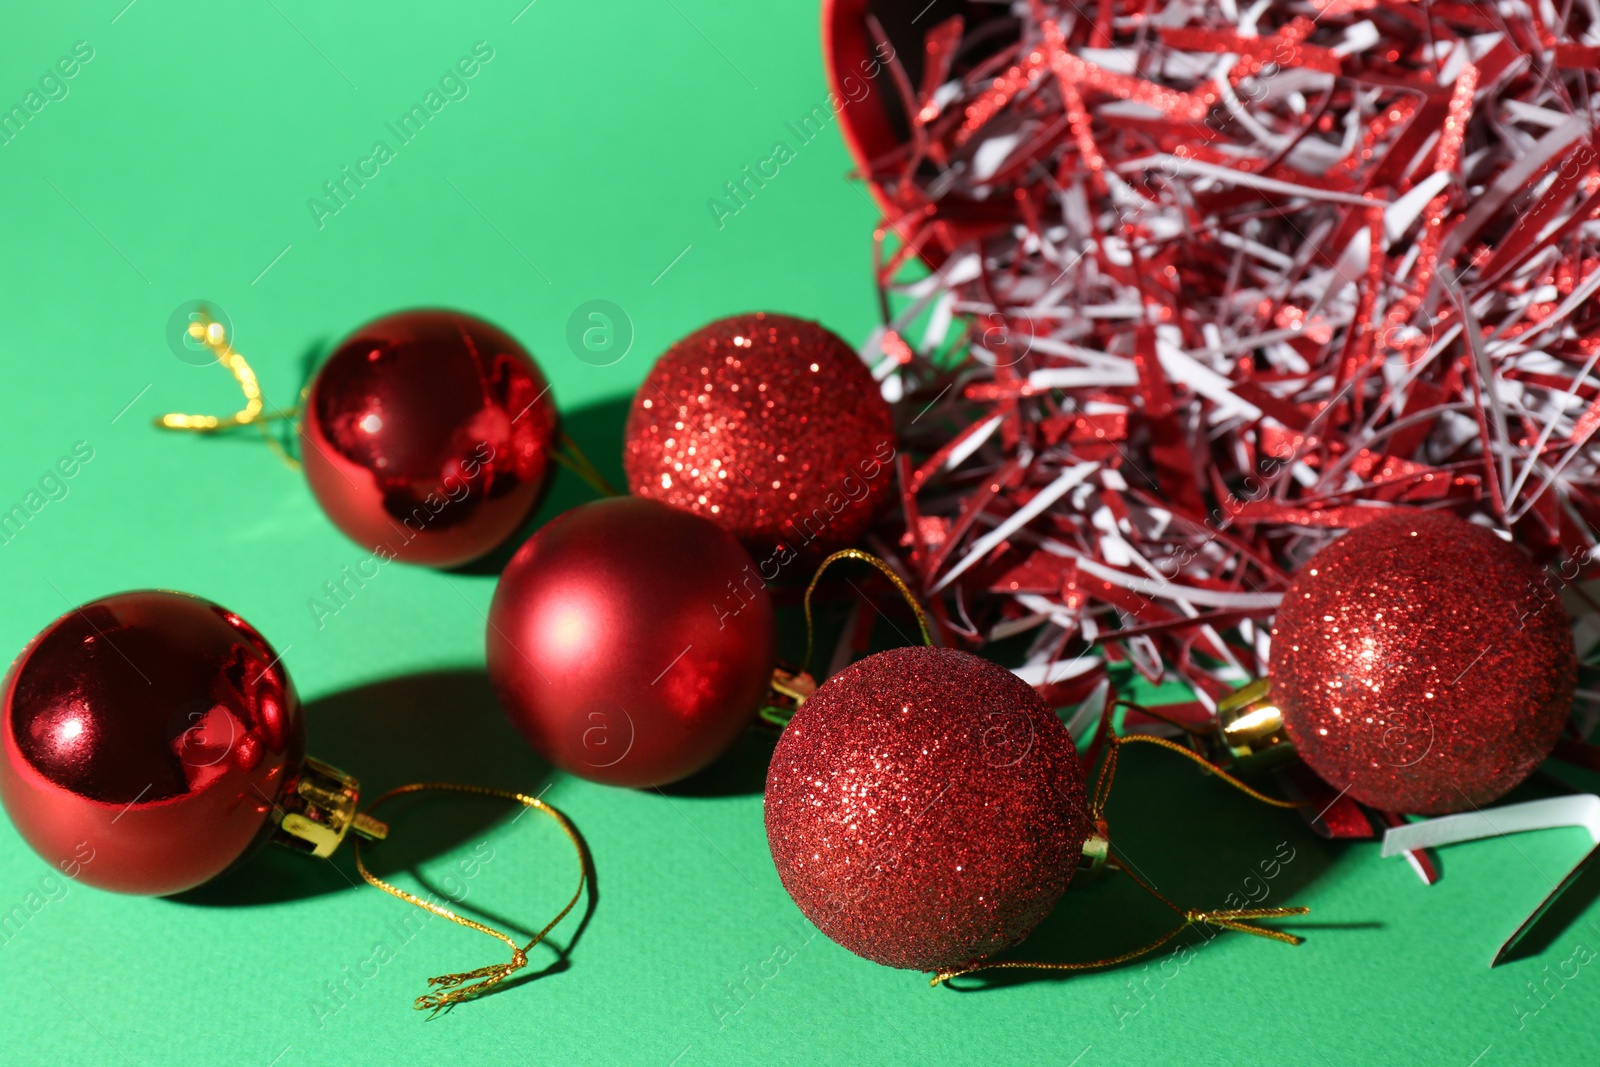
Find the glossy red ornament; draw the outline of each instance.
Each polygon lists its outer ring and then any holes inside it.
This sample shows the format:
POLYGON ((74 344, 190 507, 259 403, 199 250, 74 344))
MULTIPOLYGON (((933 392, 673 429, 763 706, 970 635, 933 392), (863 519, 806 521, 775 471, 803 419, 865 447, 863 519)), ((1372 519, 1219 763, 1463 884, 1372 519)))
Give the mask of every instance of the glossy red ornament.
POLYGON ((41 632, 11 665, 0 701, 0 798, 18 831, 45 860, 91 885, 127 893, 162 895, 180 892, 216 877, 272 834, 274 803, 304 758, 304 730, 296 692, 270 644, 242 618, 204 599, 172 592, 146 591, 107 596, 69 612, 41 632))
POLYGON ((901 648, 868 657, 827 680, 799 709, 780 737, 769 768, 765 805, 768 841, 782 884, 806 916, 830 938, 861 956, 889 966, 929 971, 963 968, 1018 943, 1046 916, 1069 884, 1091 829, 1077 753, 1065 727, 1033 689, 1002 667, 964 652, 932 648, 901 648))
POLYGON ((712 762, 751 720, 766 692, 776 662, 773 605, 746 552, 727 531, 695 514, 655 501, 625 496, 588 503, 564 513, 538 531, 509 562, 495 591, 487 634, 487 669, 508 717, 540 754, 567 772, 601 783, 637 787, 656 786, 683 778, 712 762))
POLYGON ((1285 594, 1273 628, 1271 682, 1285 730, 1302 758, 1325 781, 1364 803, 1386 811, 1433 815, 1466 810, 1492 802, 1528 776, 1549 753, 1570 713, 1577 675, 1568 617, 1543 575, 1511 544, 1446 512, 1407 512, 1372 521, 1327 546, 1302 568, 1285 594))
POLYGON ((495 548, 517 530, 537 502, 549 468, 558 420, 545 378, 526 351, 506 333, 481 319, 449 310, 417 310, 393 314, 364 325, 342 341, 317 374, 305 404, 303 462, 310 487, 334 524, 364 548, 407 562, 445 567, 463 564, 495 548))
POLYGON ((889 496, 894 476, 895 439, 890 411, 869 372, 850 345, 817 323, 779 314, 757 313, 722 318, 681 339, 663 354, 636 393, 626 429, 624 463, 630 487, 636 495, 679 505, 714 521, 736 535, 756 557, 762 577, 770 581, 796 557, 808 562, 861 539, 889 496))

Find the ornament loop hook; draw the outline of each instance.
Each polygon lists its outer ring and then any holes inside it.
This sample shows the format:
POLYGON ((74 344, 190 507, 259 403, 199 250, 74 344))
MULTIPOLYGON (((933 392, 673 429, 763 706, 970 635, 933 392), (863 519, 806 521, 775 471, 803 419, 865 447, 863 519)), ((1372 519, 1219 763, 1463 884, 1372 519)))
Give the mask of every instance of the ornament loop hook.
POLYGON ((188 324, 187 331, 190 337, 203 344, 215 354, 218 363, 230 372, 238 383, 245 398, 245 406, 233 414, 225 416, 167 413, 155 419, 153 424, 162 429, 203 433, 214 433, 243 426, 256 425, 277 456, 292 470, 300 470, 300 465, 266 429, 264 423, 277 419, 294 419, 299 413, 299 409, 266 411, 264 397, 255 373, 244 356, 234 349, 223 324, 203 315, 188 324))
POLYGON ((1281 809, 1295 809, 1311 806, 1311 801, 1292 801, 1275 798, 1259 792, 1234 776, 1193 751, 1164 737, 1135 733, 1112 738, 1097 786, 1091 813, 1097 818, 1101 817, 1107 800, 1116 764, 1118 749, 1125 744, 1151 744, 1174 752, 1190 760, 1258 802, 1281 809))
POLYGON ((1270 939, 1297 946, 1305 939, 1293 934, 1257 924, 1254 920, 1283 918, 1309 914, 1305 906, 1237 909, 1186 909, 1175 904, 1123 863, 1111 850, 1104 814, 1115 774, 1120 747, 1132 743, 1151 744, 1173 751, 1198 764, 1253 799, 1277 808, 1307 807, 1307 802, 1285 801, 1262 794, 1194 752, 1166 738, 1145 734, 1112 735, 1088 811, 1105 849, 1104 865, 1123 873, 1148 894, 1182 918, 1184 922, 1152 942, 1118 956, 1082 962, 997 961, 937 972, 930 980, 930 986, 938 986, 955 978, 981 970, 1010 969, 1061 971, 1084 971, 1114 966, 1137 959, 1161 948, 1193 925, 1204 925, 1270 939))
POLYGON ((823 574, 833 563, 845 559, 859 560, 869 564, 886 576, 915 614, 924 645, 931 646, 933 642, 924 610, 908 585, 883 559, 859 549, 847 548, 834 552, 825 558, 814 573, 805 591, 803 603, 807 632, 806 656, 802 664, 802 670, 808 670, 814 649, 814 632, 811 602, 813 593, 823 574))
POLYGON ((562 812, 536 798, 515 792, 467 784, 426 782, 400 786, 381 795, 367 809, 367 816, 384 802, 399 796, 430 790, 450 791, 510 800, 545 814, 554 820, 574 846, 580 861, 578 885, 571 899, 526 945, 520 946, 507 935, 493 928, 464 917, 440 905, 424 900, 373 875, 364 864, 360 840, 355 843, 355 860, 358 871, 369 884, 428 912, 501 941, 512 950, 511 962, 486 966, 470 971, 430 977, 428 984, 434 991, 415 998, 414 1008, 435 1013, 460 1002, 482 995, 528 964, 527 953, 544 939, 573 909, 583 894, 592 862, 588 849, 577 829, 562 812))
POLYGON ((775 670, 769 690, 769 698, 759 710, 759 716, 765 722, 780 729, 786 726, 798 708, 816 689, 817 683, 809 668, 814 649, 814 626, 811 598, 824 572, 831 564, 843 559, 856 559, 868 563, 887 577, 915 613, 924 645, 933 645, 924 610, 907 584, 884 560, 862 550, 847 548, 835 552, 825 558, 814 573, 805 591, 803 600, 807 637, 806 654, 797 671, 782 667, 775 670))

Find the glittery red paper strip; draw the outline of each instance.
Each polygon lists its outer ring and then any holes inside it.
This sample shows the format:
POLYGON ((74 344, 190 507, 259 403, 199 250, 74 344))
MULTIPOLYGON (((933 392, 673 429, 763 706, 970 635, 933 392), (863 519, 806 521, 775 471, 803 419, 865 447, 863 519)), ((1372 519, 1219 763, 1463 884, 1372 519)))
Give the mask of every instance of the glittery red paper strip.
MULTIPOLYGON (((1588 101, 1600 52, 1581 8, 1330 0, 1243 6, 1036 2, 1000 16, 972 8, 961 19, 894 32, 896 56, 861 108, 899 108, 904 137, 852 144, 888 212, 876 258, 888 316, 868 355, 897 406, 911 469, 903 484, 901 521, 878 540, 909 555, 923 595, 968 644, 1029 633, 1026 662, 1039 671, 1095 650, 1176 675, 1209 696, 1267 669, 1271 649, 1262 631, 1291 572, 1340 533, 1394 507, 1445 508, 1507 532, 1542 563, 1587 562, 1600 525, 1600 152, 1588 101)), ((891 39, 877 24, 860 24, 865 40, 891 39)))

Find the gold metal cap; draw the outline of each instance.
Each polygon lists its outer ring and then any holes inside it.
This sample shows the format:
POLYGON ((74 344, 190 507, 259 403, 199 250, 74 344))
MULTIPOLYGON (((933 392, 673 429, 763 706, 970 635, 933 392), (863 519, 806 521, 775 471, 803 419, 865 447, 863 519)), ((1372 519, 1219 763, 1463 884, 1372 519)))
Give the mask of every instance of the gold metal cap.
POLYGON ((1096 819, 1094 827, 1083 843, 1080 857, 1077 868, 1080 877, 1097 875, 1103 871, 1109 858, 1109 846, 1108 825, 1105 819, 1096 819))
POLYGON ((761 718, 773 725, 780 727, 785 726, 804 701, 810 697, 817 687, 814 677, 802 669, 793 670, 780 664, 773 672, 766 697, 759 713, 761 718))
POLYGON ((1222 747, 1234 761, 1245 761, 1272 751, 1277 756, 1289 755, 1294 750, 1284 730, 1281 712, 1272 696, 1269 678, 1260 678, 1231 693, 1219 703, 1217 711, 1218 734, 1222 747))
POLYGON ((387 825, 356 810, 359 797, 359 783, 352 777, 315 759, 307 758, 299 775, 290 785, 279 805, 281 814, 274 840, 278 843, 323 859, 331 856, 350 830, 369 840, 382 840, 388 835, 387 825))

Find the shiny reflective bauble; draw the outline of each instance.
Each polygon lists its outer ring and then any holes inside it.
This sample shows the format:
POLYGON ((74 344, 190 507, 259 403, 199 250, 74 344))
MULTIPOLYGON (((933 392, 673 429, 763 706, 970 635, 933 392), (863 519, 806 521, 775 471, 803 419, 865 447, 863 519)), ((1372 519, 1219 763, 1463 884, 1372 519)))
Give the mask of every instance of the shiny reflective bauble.
POLYGON ((1286 731, 1304 761, 1333 787, 1381 811, 1434 815, 1467 810, 1491 803, 1527 777, 1550 752, 1570 713, 1577 676, 1569 619, 1544 576, 1510 543, 1446 512, 1399 512, 1359 527, 1322 550, 1300 570, 1282 602, 1273 627, 1271 685, 1286 731))
POLYGON ((465 563, 490 551, 515 532, 537 502, 548 472, 558 418, 544 377, 525 350, 505 332, 477 318, 445 309, 395 313, 359 328, 340 344, 315 377, 305 406, 302 455, 310 487, 333 523, 362 547, 391 559, 444 567, 465 563))
POLYGON ((735 533, 756 558, 763 577, 773 581, 796 558, 802 564, 785 572, 796 579, 808 576, 806 564, 862 538, 892 491, 895 442, 890 411, 876 383, 851 346, 819 324, 783 315, 758 313, 720 319, 682 339, 663 354, 636 393, 626 430, 624 464, 632 492, 688 508, 735 533))
POLYGON ((767 690, 775 663, 775 627, 771 602, 748 555, 731 535, 706 519, 659 502, 629 497, 600 500, 568 511, 540 529, 514 556, 501 577, 490 609, 486 664, 497 694, 510 719, 539 753, 565 771, 602 783, 643 788, 676 781, 708 765, 747 727, 767 690))
POLYGON ((67 613, 37 636, 11 666, 0 703, 0 797, 15 827, 46 862, 83 882, 124 893, 166 895, 192 888, 218 875, 271 835, 273 802, 304 759, 304 731, 298 699, 275 651, 247 622, 210 601, 173 592, 145 591, 107 596, 67 613))
POLYGON ((889 966, 933 972, 966 967, 1020 942, 1040 923, 1064 892, 1080 860, 1090 824, 1075 746, 1062 723, 1030 686, 993 662, 951 649, 903 648, 868 657, 827 680, 800 708, 781 736, 770 763, 765 798, 767 836, 779 877, 799 908, 824 934, 854 953, 889 966))

